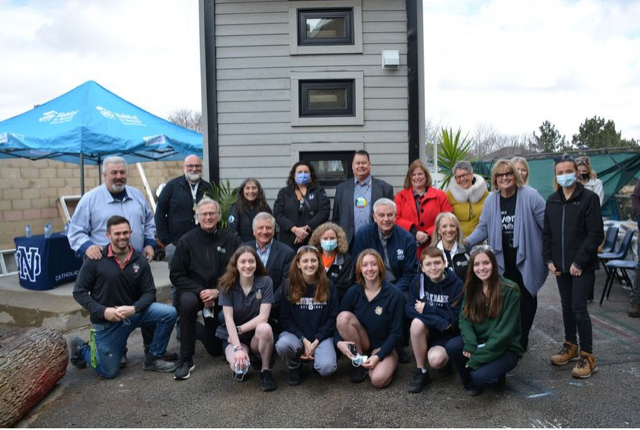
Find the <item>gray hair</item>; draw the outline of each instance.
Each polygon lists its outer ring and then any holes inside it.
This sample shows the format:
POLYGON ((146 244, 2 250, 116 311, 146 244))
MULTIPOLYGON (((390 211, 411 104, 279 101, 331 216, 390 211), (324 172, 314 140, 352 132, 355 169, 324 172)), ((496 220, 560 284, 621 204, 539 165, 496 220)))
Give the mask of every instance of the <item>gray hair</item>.
POLYGON ((443 218, 447 218, 451 219, 454 223, 456 227, 457 231, 456 238, 456 242, 459 246, 463 246, 463 238, 464 240, 461 224, 459 220, 453 213, 449 212, 442 212, 437 215, 435 221, 433 235, 433 244, 434 246, 438 244, 442 238, 438 231, 440 226, 440 223, 443 218))
POLYGON ((212 204, 214 204, 216 206, 217 210, 217 212, 220 212, 220 207, 217 201, 214 200, 210 198, 204 198, 198 203, 196 208, 198 213, 199 213, 201 207, 205 205, 212 204))
POLYGON ((256 215, 255 216, 252 222, 252 228, 254 231, 257 227, 257 223, 261 221, 267 220, 271 221, 273 228, 275 229, 276 220, 275 219, 270 213, 266 212, 261 212, 256 215))
POLYGON ((373 207, 373 211, 375 214, 377 207, 382 206, 391 206, 395 215, 397 212, 397 208, 396 204, 393 200, 386 198, 380 198, 374 203, 373 207))
POLYGON ((126 160, 122 157, 118 156, 109 156, 103 160, 102 167, 102 171, 106 173, 107 167, 110 164, 124 164, 128 171, 126 160))
POLYGON ((473 174, 473 168, 471 164, 467 161, 458 161, 453 167, 452 169, 452 173, 455 177, 455 172, 458 170, 464 170, 472 174, 473 174))

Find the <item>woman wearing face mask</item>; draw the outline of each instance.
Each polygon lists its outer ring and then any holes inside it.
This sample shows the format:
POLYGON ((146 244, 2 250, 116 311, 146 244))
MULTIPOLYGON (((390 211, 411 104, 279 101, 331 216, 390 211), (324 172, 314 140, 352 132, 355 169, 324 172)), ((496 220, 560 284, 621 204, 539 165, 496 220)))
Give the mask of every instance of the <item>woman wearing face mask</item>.
POLYGON ((581 183, 584 187, 584 188, 593 192, 599 197, 600 205, 603 206, 605 196, 602 181, 597 178, 597 174, 592 168, 589 157, 584 156, 576 159, 577 171, 577 181, 581 183))
POLYGON ((228 219, 229 230, 240 236, 243 243, 254 240, 253 230, 252 225, 255 215, 261 212, 271 213, 271 209, 268 204, 259 181, 254 178, 249 178, 244 180, 238 188, 236 202, 232 205, 228 219))
POLYGON ((315 370, 323 377, 331 375, 337 369, 335 348, 333 342, 336 319, 339 310, 336 289, 330 284, 320 263, 320 253, 314 246, 306 246, 300 247, 290 267, 288 282, 285 286, 281 301, 281 322, 283 330, 276 345, 277 352, 288 366, 288 385, 299 385, 301 381, 301 360, 313 360, 315 370))
POLYGON ((331 285, 335 287, 337 291, 340 302, 349 287, 353 286, 354 265, 348 250, 348 245, 344 231, 341 227, 333 223, 328 222, 319 226, 314 232, 309 242, 310 245, 321 250, 321 261, 331 285))
POLYGON ((464 298, 459 320, 460 336, 454 338, 446 344, 446 352, 457 369, 467 395, 477 396, 486 388, 504 385, 506 373, 515 368, 523 353, 523 349, 520 342, 521 328, 520 323, 520 296, 519 287, 511 281, 499 275, 498 264, 493 251, 490 247, 484 245, 472 248, 469 274, 464 285, 464 298))
POLYGON ((464 282, 467 278, 469 255, 467 247, 463 243, 463 238, 461 225, 455 215, 449 212, 444 212, 439 214, 436 218, 434 233, 434 241, 437 247, 443 252, 446 259, 445 265, 452 268, 455 274, 464 282))
POLYGON ((562 365, 574 360, 578 360, 577 364, 572 370, 572 376, 579 378, 589 378, 597 369, 592 347, 592 326, 587 306, 588 296, 594 285, 595 279, 595 271, 599 265, 597 254, 598 248, 604 237, 603 224, 598 196, 576 181, 577 164, 570 156, 563 156, 555 160, 555 175, 554 184, 556 191, 548 199, 546 205, 544 229, 544 256, 550 270, 556 277, 561 299, 565 336, 563 345, 557 354, 551 357, 551 364, 562 365))
POLYGON ((279 240, 295 250, 308 243, 310 236, 315 228, 328 220, 330 213, 330 201, 324 189, 318 182, 313 166, 308 161, 298 161, 291 169, 287 181, 287 186, 279 190, 273 209, 273 214, 280 229, 279 240))
POLYGON ((537 309, 537 293, 547 278, 548 270, 542 254, 542 231, 544 223, 545 201, 536 190, 524 184, 514 164, 505 158, 496 161, 492 170, 492 186, 494 190, 486 199, 478 227, 467 239, 467 243, 472 246, 480 243, 487 239, 489 245, 493 248, 498 264, 498 270, 503 276, 519 285, 521 292, 521 301, 522 347, 526 351, 528 347, 529 335, 537 309))
POLYGON ((462 296, 463 283, 453 271, 447 268, 446 260, 441 250, 433 246, 429 246, 423 250, 420 259, 421 273, 412 281, 409 291, 409 299, 406 306, 406 316, 412 320, 410 330, 412 348, 415 356, 417 368, 408 385, 408 391, 414 393, 421 392, 430 381, 427 364, 434 369, 442 369, 449 361, 445 346, 449 340, 459 333, 458 326, 459 313, 462 296))
POLYGON ((356 284, 349 289, 340 306, 341 311, 337 319, 334 339, 337 347, 345 356, 351 359, 356 367, 351 376, 351 382, 357 383, 364 382, 368 373, 373 387, 383 388, 391 384, 398 361, 398 356, 395 350, 402 338, 403 302, 403 294, 385 280, 385 267, 381 255, 374 249, 365 249, 359 254, 356 265, 356 284), (368 356, 365 361, 359 361, 364 355, 368 356))

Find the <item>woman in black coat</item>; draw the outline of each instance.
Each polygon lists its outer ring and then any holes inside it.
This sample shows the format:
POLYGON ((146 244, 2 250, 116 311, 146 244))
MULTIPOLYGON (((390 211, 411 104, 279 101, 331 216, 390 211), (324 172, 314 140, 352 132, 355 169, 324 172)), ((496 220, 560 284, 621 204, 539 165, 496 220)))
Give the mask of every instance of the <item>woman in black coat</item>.
POLYGON ((287 181, 287 186, 281 189, 274 204, 273 214, 280 229, 279 240, 295 250, 308 243, 310 236, 315 228, 328 220, 330 213, 330 201, 324 189, 319 183, 312 165, 306 161, 299 161, 292 166, 287 181))
POLYGON ((253 178, 248 178, 243 181, 237 190, 237 201, 232 205, 228 219, 229 230, 240 236, 242 243, 248 242, 254 239, 253 230, 253 219, 255 215, 261 212, 271 213, 271 209, 268 204, 262 187, 257 179, 253 178))

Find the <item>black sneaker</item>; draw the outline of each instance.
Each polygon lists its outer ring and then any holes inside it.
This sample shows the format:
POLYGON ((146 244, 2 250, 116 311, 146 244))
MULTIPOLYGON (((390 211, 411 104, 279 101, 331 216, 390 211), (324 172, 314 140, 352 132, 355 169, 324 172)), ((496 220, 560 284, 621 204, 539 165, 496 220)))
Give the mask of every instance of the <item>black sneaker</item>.
POLYGON ((426 386, 430 383, 430 379, 428 371, 424 372, 418 368, 415 372, 408 385, 408 392, 413 393, 418 393, 423 391, 426 386))
POLYGON ((400 346, 396 348, 396 349, 399 359, 399 363, 404 364, 410 363, 411 362, 411 358, 407 352, 406 351, 404 347, 400 346))
POLYGON ((184 380, 190 378, 190 372, 194 370, 195 366, 194 362, 192 358, 182 358, 178 363, 175 371, 174 380, 184 380))
POLYGON ((272 391, 276 389, 277 387, 276 383, 270 370, 262 370, 260 373, 260 377, 262 385, 261 387, 263 391, 272 391))
POLYGON ((128 360, 127 357, 128 348, 126 346, 125 349, 121 358, 120 363, 120 369, 122 369, 126 368, 128 360))
POLYGON ((287 379, 288 384, 292 386, 296 386, 300 384, 301 382, 301 367, 297 367, 299 368, 289 368, 288 371, 288 381, 287 379))
POLYGON ((479 388, 474 386, 470 386, 472 387, 465 387, 465 391, 468 396, 477 396, 481 394, 482 393, 482 389, 479 388))
POLYGON ((82 356, 80 352, 82 347, 86 344, 80 337, 75 337, 69 341, 69 360, 71 364, 75 367, 79 369, 85 369, 87 365, 82 356))
POLYGON ((358 366, 353 372, 350 377, 351 382, 356 383, 360 383, 364 381, 365 380, 369 370, 361 366, 358 366))
POLYGON ((149 353, 145 353, 145 359, 143 365, 143 370, 148 371, 154 371, 164 373, 172 373, 176 371, 177 365, 176 363, 165 361, 161 359, 163 358, 156 357, 149 353))
MULTIPOLYGON (((176 361, 179 359, 179 355, 175 352, 170 352, 167 349, 161 358, 166 361, 176 361)), ((150 352, 149 351, 149 346, 143 346, 143 350, 145 354, 150 352)))

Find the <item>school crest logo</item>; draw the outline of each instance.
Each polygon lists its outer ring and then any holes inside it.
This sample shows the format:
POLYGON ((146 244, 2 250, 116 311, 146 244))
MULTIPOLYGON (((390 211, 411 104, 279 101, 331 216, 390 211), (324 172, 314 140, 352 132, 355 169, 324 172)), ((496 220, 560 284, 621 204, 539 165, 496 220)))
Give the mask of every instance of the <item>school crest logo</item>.
POLYGON ((17 251, 15 254, 18 266, 20 279, 27 280, 30 282, 36 282, 36 278, 41 274, 41 257, 39 253, 39 249, 36 247, 27 248, 23 246, 19 246, 17 251))
POLYGON ((380 306, 377 306, 375 310, 375 312, 379 317, 382 314, 383 310, 384 309, 380 306))
POLYGON ((397 260, 401 261, 404 260, 405 256, 404 255, 404 251, 402 249, 398 249, 397 252, 397 260))
POLYGON ((140 267, 138 264, 134 264, 132 267, 135 274, 139 273, 140 267))

